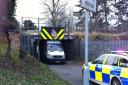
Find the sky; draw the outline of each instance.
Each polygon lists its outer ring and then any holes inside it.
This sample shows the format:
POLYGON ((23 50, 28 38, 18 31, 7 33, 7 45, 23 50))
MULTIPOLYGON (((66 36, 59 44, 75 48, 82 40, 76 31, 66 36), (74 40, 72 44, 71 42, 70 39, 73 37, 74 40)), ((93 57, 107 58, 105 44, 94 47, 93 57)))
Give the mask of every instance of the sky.
MULTIPOLYGON (((41 3, 45 0, 17 0, 16 16, 16 17, 18 21, 21 21, 21 17, 33 17, 38 18, 38 17, 42 18, 44 16, 41 14, 43 11, 43 5, 41 3)), ((77 7, 75 9, 75 5, 77 5, 79 1, 80 0, 72 0, 68 1, 70 0, 64 0, 66 1, 62 0, 63 1, 68 3, 68 8, 71 8, 73 10, 71 11, 76 11, 77 7)))
MULTIPOLYGON (((16 16, 16 17, 19 22, 21 22, 21 17, 30 17, 39 18, 37 17, 41 18, 44 17, 42 13, 44 11, 43 7, 44 8, 42 4, 41 3, 47 0, 17 0, 16 16)), ((76 11, 80 9, 74 5, 78 5, 80 0, 59 0, 66 3, 68 3, 68 4, 67 8, 70 9, 75 12, 76 11)), ((114 24, 117 22, 113 20, 109 23, 114 24)), ((39 22, 37 20, 33 22, 39 22)), ((44 22, 43 20, 42 22, 44 22)))

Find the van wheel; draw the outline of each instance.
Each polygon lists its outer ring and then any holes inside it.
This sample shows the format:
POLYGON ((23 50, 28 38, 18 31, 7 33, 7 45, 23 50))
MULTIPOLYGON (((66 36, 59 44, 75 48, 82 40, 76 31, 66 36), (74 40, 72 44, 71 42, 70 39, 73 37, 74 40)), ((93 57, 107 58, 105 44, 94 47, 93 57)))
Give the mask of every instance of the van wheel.
POLYGON ((113 80, 112 78, 111 85, 121 85, 121 81, 120 83, 119 79, 115 78, 113 80))

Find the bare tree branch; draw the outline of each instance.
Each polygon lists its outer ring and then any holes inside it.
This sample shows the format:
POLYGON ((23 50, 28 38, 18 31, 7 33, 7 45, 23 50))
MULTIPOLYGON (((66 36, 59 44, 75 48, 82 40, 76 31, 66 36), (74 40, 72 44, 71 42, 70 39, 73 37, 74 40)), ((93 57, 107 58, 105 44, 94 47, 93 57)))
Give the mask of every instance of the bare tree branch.
MULTIPOLYGON (((47 17, 52 16, 51 17, 51 21, 53 26, 55 26, 59 23, 61 23, 57 21, 61 21, 57 19, 59 18, 64 18, 66 16, 66 12, 65 14, 66 10, 65 9, 67 5, 67 2, 66 4, 62 4, 61 5, 60 0, 55 0, 57 1, 53 0, 50 0, 53 2, 49 2, 49 4, 45 2, 44 5, 45 6, 48 8, 47 13, 45 9, 44 15, 45 13, 47 17), (51 14, 48 16, 47 15, 47 14, 51 14)), ((63 20, 65 19, 61 19, 63 20)))
POLYGON ((52 12, 52 10, 50 6, 46 3, 43 4, 48 7, 49 11, 52 12))

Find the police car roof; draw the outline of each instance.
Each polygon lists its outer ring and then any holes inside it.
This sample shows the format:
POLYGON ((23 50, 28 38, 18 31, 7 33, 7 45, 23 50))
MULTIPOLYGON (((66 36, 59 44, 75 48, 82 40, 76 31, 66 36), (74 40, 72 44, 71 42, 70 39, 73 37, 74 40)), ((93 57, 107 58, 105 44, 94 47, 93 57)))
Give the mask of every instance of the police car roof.
POLYGON ((112 53, 110 54, 105 54, 103 55, 113 56, 117 56, 121 58, 124 58, 128 60, 128 55, 120 54, 114 53, 116 54, 112 53))

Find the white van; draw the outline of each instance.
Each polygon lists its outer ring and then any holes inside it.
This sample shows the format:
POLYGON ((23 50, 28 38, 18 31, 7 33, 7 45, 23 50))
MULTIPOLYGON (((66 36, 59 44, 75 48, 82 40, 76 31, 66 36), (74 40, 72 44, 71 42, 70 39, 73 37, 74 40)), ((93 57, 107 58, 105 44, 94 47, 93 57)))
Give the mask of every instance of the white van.
POLYGON ((47 58, 49 61, 60 62, 64 62, 65 60, 65 55, 62 45, 60 41, 47 41, 47 58))

